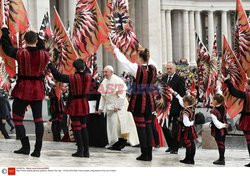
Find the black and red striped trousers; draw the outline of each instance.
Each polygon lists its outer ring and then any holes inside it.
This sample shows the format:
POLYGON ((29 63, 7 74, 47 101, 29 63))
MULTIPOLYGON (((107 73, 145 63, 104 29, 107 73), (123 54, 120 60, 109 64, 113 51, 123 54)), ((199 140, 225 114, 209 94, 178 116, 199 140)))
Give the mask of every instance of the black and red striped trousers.
POLYGON ((140 114, 133 114, 135 123, 137 128, 138 135, 141 148, 142 147, 152 147, 152 116, 148 115, 140 114))
POLYGON ((35 124, 35 128, 36 140, 41 141, 42 141, 43 137, 44 130, 42 114, 42 100, 36 101, 31 101, 23 100, 15 98, 12 105, 13 109, 13 121, 16 129, 16 133, 17 137, 21 139, 25 137, 26 137, 26 131, 23 122, 24 117, 27 106, 30 105, 32 111, 33 117, 35 124))

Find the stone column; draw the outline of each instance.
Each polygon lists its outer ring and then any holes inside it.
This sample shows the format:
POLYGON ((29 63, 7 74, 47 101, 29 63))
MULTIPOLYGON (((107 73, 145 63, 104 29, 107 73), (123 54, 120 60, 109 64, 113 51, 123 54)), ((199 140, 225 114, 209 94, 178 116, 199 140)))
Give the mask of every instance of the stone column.
POLYGON ((71 28, 71 32, 73 32, 73 25, 75 16, 75 12, 77 1, 78 0, 69 0, 68 3, 68 13, 69 11, 68 16, 68 24, 65 26, 67 30, 68 26, 69 27, 71 28))
MULTIPOLYGON (((45 13, 47 13, 47 11, 50 15, 50 2, 49 0, 45 0, 41 1, 40 0, 36 0, 37 2, 37 12, 36 10, 37 16, 37 30, 39 30, 41 26, 43 18, 44 18, 45 13)), ((52 20, 51 18, 50 21, 52 20)))
POLYGON ((190 44, 190 59, 189 61, 190 65, 195 65, 195 58, 196 54, 195 53, 195 31, 194 16, 194 11, 190 11, 189 16, 189 28, 190 44))
POLYGON ((144 48, 149 48, 151 58, 157 63, 157 67, 158 71, 162 71, 162 59, 161 42, 162 38, 161 33, 161 0, 136 0, 136 9, 138 9, 138 12, 136 12, 136 23, 137 33, 139 40, 144 48), (139 29, 138 25, 140 25, 139 29))
POLYGON ((195 29, 197 33, 201 39, 202 41, 202 31, 201 22, 201 18, 200 11, 195 11, 195 29))
POLYGON ((213 11, 208 11, 208 49, 211 54, 213 49, 214 33, 214 18, 213 11))
POLYGON ((234 41, 232 43, 232 37, 234 33, 233 28, 232 30, 231 22, 232 18, 231 13, 228 13, 227 16, 227 39, 230 46, 232 49, 232 44, 234 41))
POLYGON ((183 58, 187 59, 188 61, 190 57, 189 53, 190 54, 189 50, 190 46, 189 39, 189 21, 188 12, 189 11, 185 10, 183 12, 183 47, 184 49, 183 54, 183 58))
POLYGON ((173 53, 172 48, 173 50, 172 45, 173 45, 172 42, 172 32, 171 17, 171 10, 167 10, 166 13, 166 36, 167 52, 167 62, 165 63, 172 63, 173 61, 173 53))
POLYGON ((222 38, 224 34, 225 35, 227 39, 228 35, 227 24, 227 11, 222 11, 221 16, 221 24, 222 36, 222 38))
POLYGON ((34 1, 27 1, 27 8, 26 8, 28 15, 29 20, 31 24, 31 29, 33 30, 37 30, 38 26, 37 28, 38 24, 37 19, 37 1, 33 0, 34 1))
POLYGON ((166 53, 167 49, 166 36, 166 26, 167 28, 166 23, 166 21, 165 10, 162 10, 161 13, 161 26, 162 40, 161 39, 162 45, 162 58, 163 64, 166 64, 167 62, 167 51, 166 53))

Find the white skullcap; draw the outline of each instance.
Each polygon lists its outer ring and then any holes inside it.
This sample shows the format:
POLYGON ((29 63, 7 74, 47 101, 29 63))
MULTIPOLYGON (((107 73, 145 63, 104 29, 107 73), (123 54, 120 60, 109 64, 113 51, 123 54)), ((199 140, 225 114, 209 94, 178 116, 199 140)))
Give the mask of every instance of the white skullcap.
POLYGON ((112 66, 109 65, 107 66, 103 69, 107 69, 110 70, 113 74, 114 72, 114 70, 112 66))

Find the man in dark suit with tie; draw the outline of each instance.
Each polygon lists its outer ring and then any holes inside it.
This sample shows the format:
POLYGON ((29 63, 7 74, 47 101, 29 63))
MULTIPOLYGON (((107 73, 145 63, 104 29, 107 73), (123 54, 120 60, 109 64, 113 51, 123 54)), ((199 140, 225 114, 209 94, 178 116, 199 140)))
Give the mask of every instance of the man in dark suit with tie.
MULTIPOLYGON (((178 127, 178 122, 177 118, 179 117, 180 112, 182 108, 177 98, 173 97, 173 98, 170 111, 168 124, 165 123, 163 127, 162 128, 165 138, 169 148, 165 151, 170 153, 173 154, 178 154, 178 150, 179 146, 177 139, 178 127)), ((167 64, 166 68, 167 72, 166 74, 162 76, 162 81, 169 86, 182 97, 184 96, 186 91, 185 87, 185 83, 184 79, 177 74, 176 73, 176 65, 169 63, 171 64, 167 64)))

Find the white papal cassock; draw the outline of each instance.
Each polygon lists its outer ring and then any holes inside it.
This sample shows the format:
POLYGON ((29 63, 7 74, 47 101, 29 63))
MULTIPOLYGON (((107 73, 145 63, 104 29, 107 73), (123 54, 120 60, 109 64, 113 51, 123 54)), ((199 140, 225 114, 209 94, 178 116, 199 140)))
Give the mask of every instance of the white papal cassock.
POLYGON ((117 142, 120 137, 125 134, 128 134, 128 142, 133 146, 139 144, 139 142, 135 124, 131 113, 127 111, 128 106, 128 102, 126 97, 126 93, 127 87, 124 81, 119 77, 114 74, 109 78, 111 79, 104 79, 100 86, 98 90, 101 94, 101 98, 99 106, 99 109, 103 111, 107 114, 107 133, 108 137, 109 145, 113 145, 116 141, 117 142), (116 112, 114 112, 115 107, 116 108, 120 109, 116 112))

